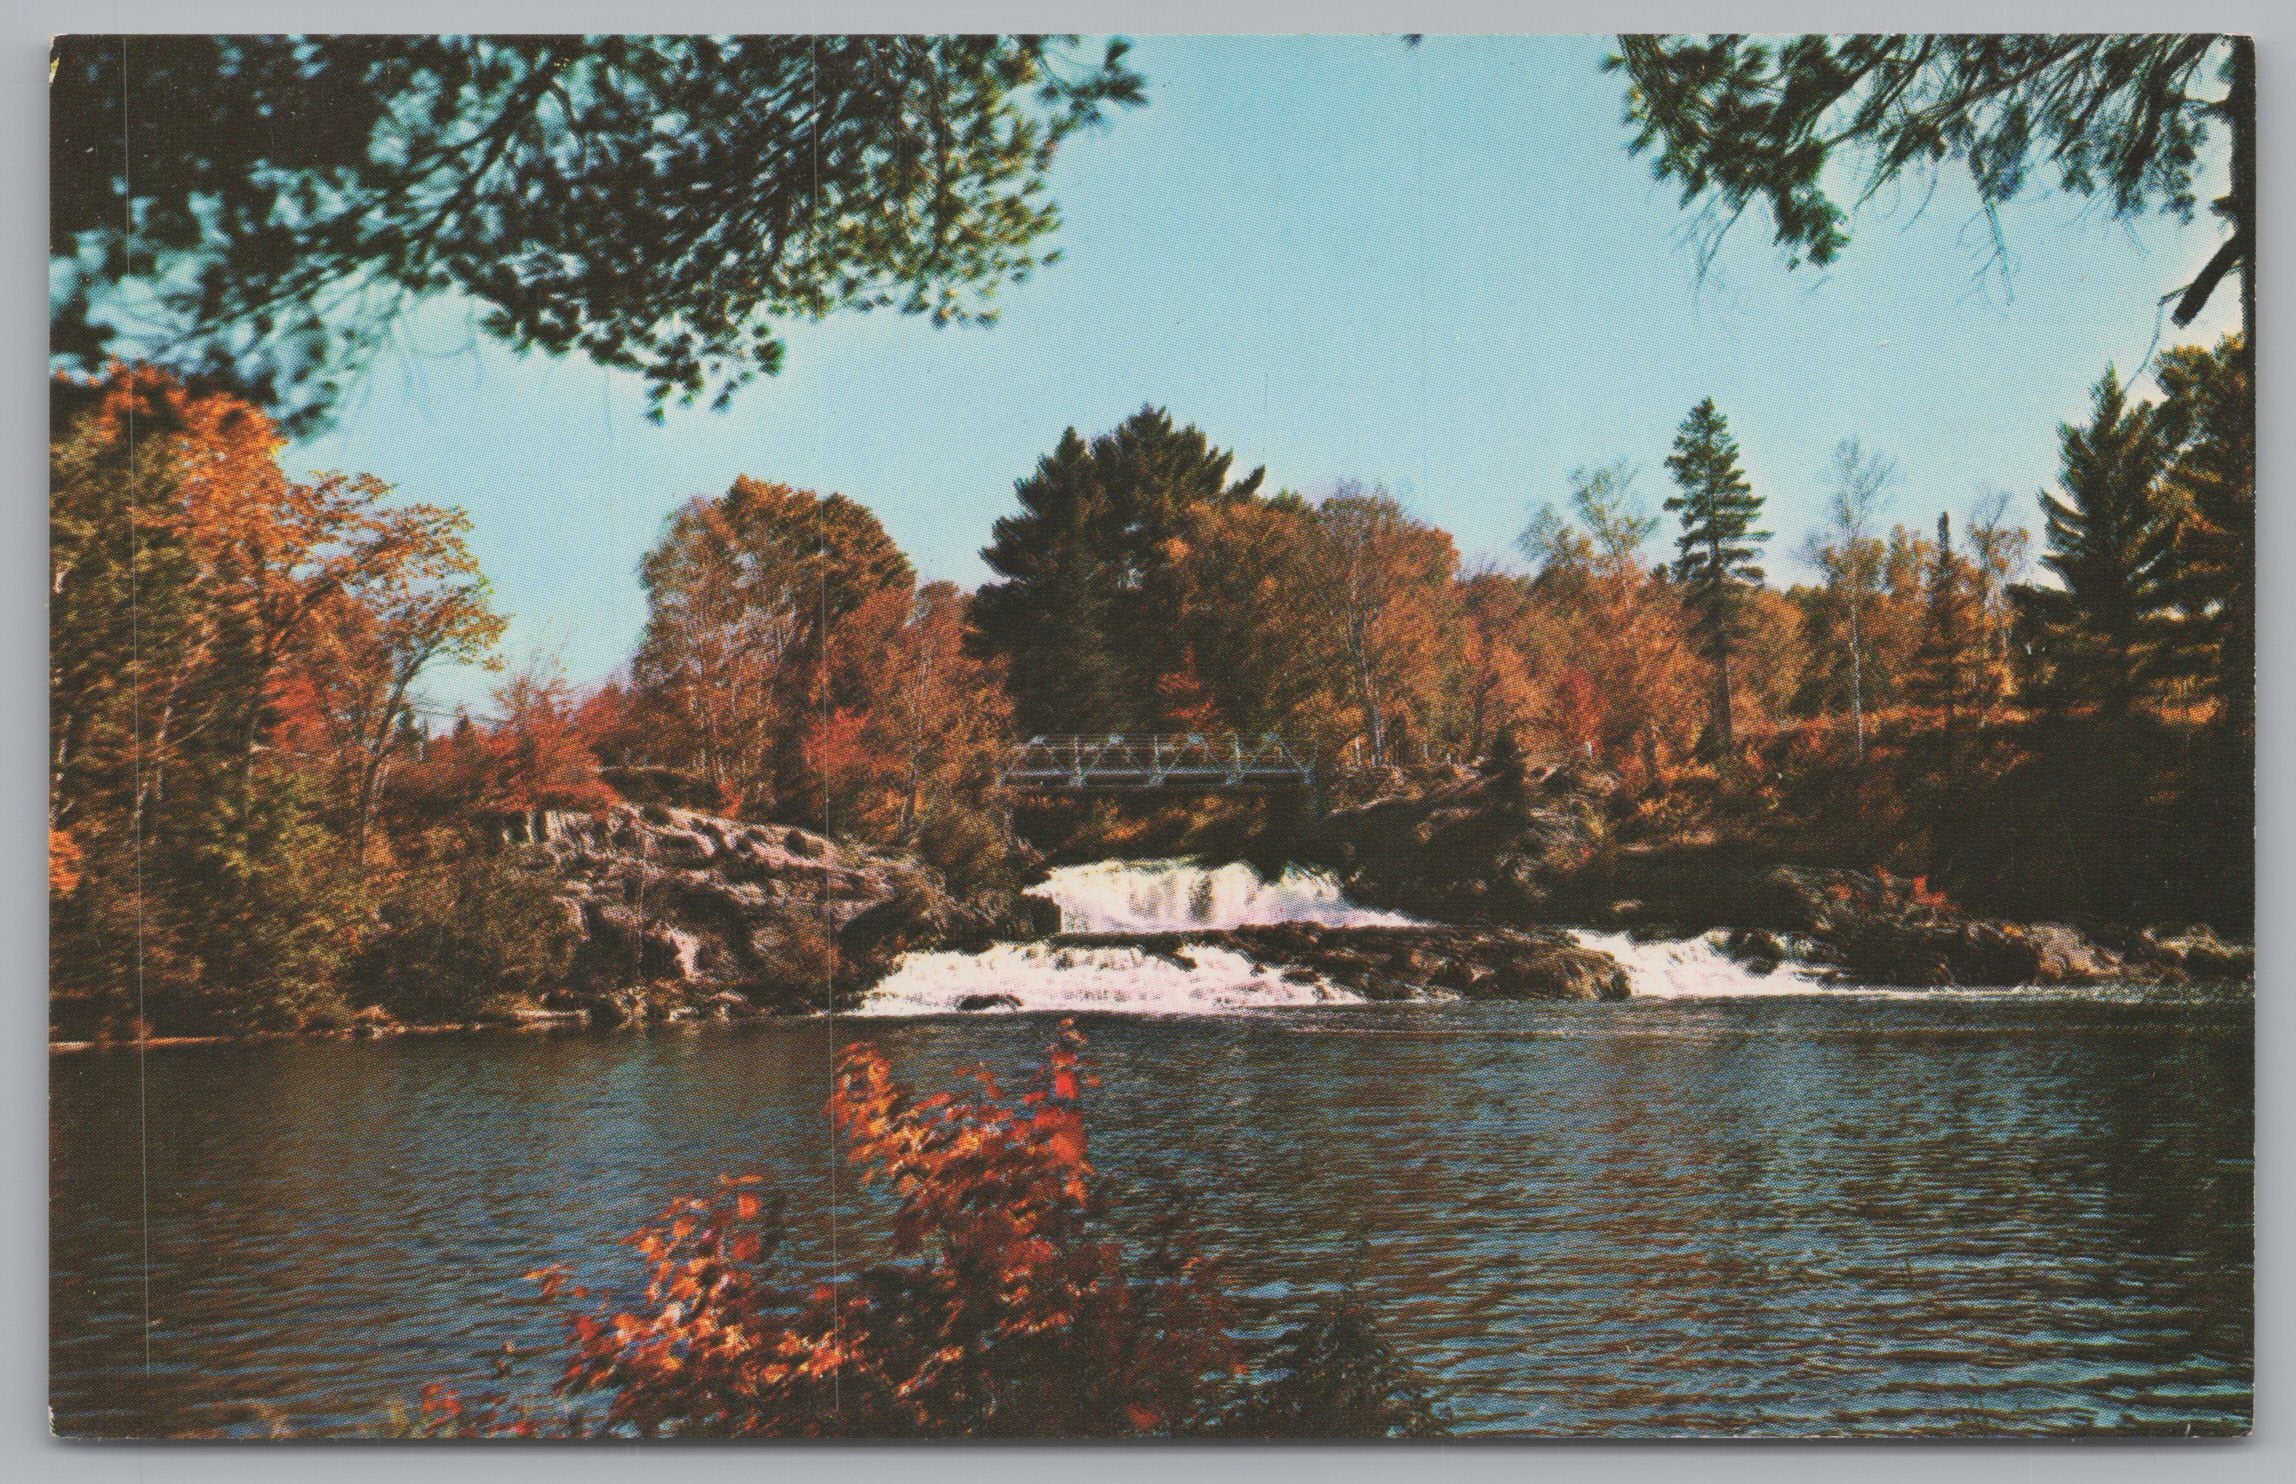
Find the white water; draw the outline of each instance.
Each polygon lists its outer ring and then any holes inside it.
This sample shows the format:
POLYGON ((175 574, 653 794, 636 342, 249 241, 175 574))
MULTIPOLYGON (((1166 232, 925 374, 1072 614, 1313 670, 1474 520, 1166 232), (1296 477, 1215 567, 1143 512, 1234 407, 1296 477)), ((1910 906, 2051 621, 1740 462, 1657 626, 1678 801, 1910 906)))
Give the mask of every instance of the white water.
POLYGON ((1265 881, 1249 866, 1238 862, 1207 868, 1178 860, 1140 862, 1104 861, 1055 869, 1032 893, 1058 904, 1064 933, 1134 933, 1234 927, 1285 922, 1311 922, 1329 926, 1411 925, 1418 920, 1403 914, 1359 907, 1343 895, 1336 880, 1325 873, 1289 868, 1275 881, 1265 881))
POLYGON ((978 954, 941 951, 909 954, 854 1013, 864 1016, 920 1016, 959 1013, 968 997, 1008 995, 1011 1002, 976 1003, 972 1011, 1103 1013, 1182 1015, 1360 1002, 1362 997, 1316 978, 1299 982, 1223 947, 1199 946, 1180 951, 1185 964, 1128 947, 1086 948, 1030 943, 996 945, 978 954))
MULTIPOLYGON (((1360 996, 1317 977, 1261 966, 1234 950, 1201 945, 1164 958, 1133 947, 1078 947, 1033 943, 997 945, 981 953, 909 953, 854 1013, 866 1016, 923 1016, 991 1011, 1187 1015, 1363 1002, 1360 996)), ((1419 919, 1352 904, 1329 875, 1293 869, 1267 882, 1242 863, 1206 868, 1179 861, 1105 861, 1057 869, 1033 892, 1058 904, 1066 933, 1158 933, 1303 921, 1332 926, 1411 925, 1419 919)), ((1635 998, 1672 1000, 1851 994, 1889 998, 1963 997, 2004 992, 1951 989, 1888 990, 1832 987, 1816 968, 1788 963, 1760 974, 1722 951, 1714 935, 1643 943, 1625 933, 1574 930, 1578 943, 1609 954, 1626 970, 1635 998)), ((1430 990, 1430 1000, 1453 998, 1430 990)))
POLYGON ((1786 962, 1764 975, 1729 957, 1717 944, 1724 935, 1719 932, 1689 939, 1639 942, 1624 934, 1578 929, 1572 935, 1583 946, 1608 953, 1627 971, 1634 998, 1685 1000, 1818 995, 1877 1000, 1978 1000, 2009 998, 2024 1000, 2123 1000, 2145 996, 2146 987, 2121 984, 2040 986, 2012 985, 1893 987, 1840 983, 1828 979, 1822 967, 1786 962))
MULTIPOLYGON (((982 953, 930 952, 907 954, 855 1013, 872 1016, 914 1016, 956 1013, 968 998, 976 1001, 975 1010, 1183 1015, 1361 1002, 1361 996, 1315 977, 1293 977, 1223 947, 1192 947, 1165 958, 1130 947, 1068 947, 1040 944, 999 944, 982 953), (1016 1003, 984 1003, 977 997, 1007 995, 1016 1003)), ((1104 861, 1055 869, 1033 893, 1059 905, 1062 931, 1072 933, 1155 933, 1302 921, 1331 925, 1410 925, 1412 917, 1358 907, 1347 900, 1332 877, 1295 868, 1268 882, 1241 862, 1205 868, 1181 860, 1104 861)))
POLYGON ((1824 985, 1817 971, 1786 962, 1767 974, 1760 974, 1728 956, 1709 937, 1641 942, 1626 934, 1581 930, 1572 934, 1582 946, 1608 953, 1626 970, 1634 997, 1660 999, 1720 998, 1839 992, 1824 985))

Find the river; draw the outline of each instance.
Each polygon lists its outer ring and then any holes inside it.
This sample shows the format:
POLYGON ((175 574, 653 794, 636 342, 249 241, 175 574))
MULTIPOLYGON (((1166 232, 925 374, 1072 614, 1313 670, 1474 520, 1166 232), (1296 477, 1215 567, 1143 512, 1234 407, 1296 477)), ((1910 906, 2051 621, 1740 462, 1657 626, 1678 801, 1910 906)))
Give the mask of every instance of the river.
MULTIPOLYGON (((51 1058, 51 1399, 57 1428, 78 1434, 327 1433, 370 1428, 429 1379, 484 1389, 504 1339, 546 1352, 519 1374, 540 1381, 558 1331, 520 1275, 554 1261, 607 1286, 627 1286, 632 1258, 613 1239, 722 1169, 769 1172, 793 1201, 796 1262, 829 1271, 831 1184, 822 1104, 835 1045, 867 1034, 913 1083, 945 1084, 965 1065, 1025 1066, 1060 1013, 1081 1013, 1102 1085, 1090 1106, 1095 1163, 1112 1178, 1182 1184, 1256 1326, 1271 1330, 1337 1284, 1353 1282, 1428 1376, 1461 1430, 1588 1435, 2233 1432, 2250 1419, 2253 1333, 2252 1000, 2246 993, 2157 990, 1867 992, 1746 974, 1703 943, 1649 944, 1585 935, 1623 955, 1637 988, 1630 1002, 1371 1004, 1214 955, 1189 967, 1123 950, 1003 946, 982 955, 913 955, 857 1018, 549 1036, 501 1035, 80 1052, 51 1058), (1021 1001, 1003 1013, 946 1013, 986 987, 1021 1001)), ((1382 921, 1314 877, 1100 863, 1048 883, 1070 929, 1105 931, 1287 919, 1382 921)), ((842 1257, 866 1244, 876 1209, 844 1173, 834 1183, 842 1257)))

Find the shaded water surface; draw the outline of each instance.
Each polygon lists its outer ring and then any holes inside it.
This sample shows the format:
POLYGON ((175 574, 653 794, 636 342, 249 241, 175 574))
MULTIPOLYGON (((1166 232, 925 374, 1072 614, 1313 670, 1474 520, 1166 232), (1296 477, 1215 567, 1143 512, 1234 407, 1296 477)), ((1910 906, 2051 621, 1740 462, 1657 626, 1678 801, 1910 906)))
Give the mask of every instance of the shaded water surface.
MULTIPOLYGON (((1096 1163, 1127 1182, 1167 1173, 1193 1191, 1208 1237, 1265 1327, 1342 1281, 1358 1284, 1467 1430, 1597 1433, 2238 1431, 2250 1417, 2252 1328, 2251 1005, 2246 996, 1943 996, 1885 999, 1825 994, 1577 1005, 1389 1005, 1086 1023, 1103 1086, 1091 1111, 1096 1163)), ((830 1144, 821 1110, 833 1046, 851 1032, 877 1037, 912 1081, 940 1085, 968 1062, 1017 1068, 1042 1047, 1051 1019, 1013 1015, 837 1025, 790 1023, 654 1034, 179 1048, 133 1052, 53 1058, 51 1391, 57 1427, 80 1434, 325 1431, 370 1425, 431 1378, 485 1386, 502 1339, 552 1346, 557 1330, 519 1275, 553 1260, 615 1285, 635 1271, 613 1238, 719 1170, 772 1170, 800 1212, 799 1259, 827 1271, 830 1144)), ((840 1255, 867 1241, 870 1213, 843 1175, 840 1255)))

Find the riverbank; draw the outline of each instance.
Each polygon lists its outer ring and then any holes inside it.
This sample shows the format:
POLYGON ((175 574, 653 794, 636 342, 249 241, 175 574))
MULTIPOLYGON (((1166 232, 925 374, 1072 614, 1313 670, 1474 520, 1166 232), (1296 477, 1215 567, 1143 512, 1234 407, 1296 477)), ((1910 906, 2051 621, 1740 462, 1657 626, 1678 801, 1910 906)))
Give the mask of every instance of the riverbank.
POLYGON ((70 1005, 55 1002, 52 1046, 191 1045, 318 1035, 345 1038, 566 1030, 857 1013, 930 1014, 1044 1008, 1182 1014, 1348 1000, 1627 999, 1653 964, 1670 983, 1693 957, 1722 993, 1748 992, 1740 980, 1778 974, 1797 987, 2071 986, 2253 980, 2253 950, 2203 929, 2018 922, 1966 912, 1918 877, 1776 860, 1711 837, 1636 838, 1619 828, 1600 776, 1548 767, 1514 777, 1459 768, 1385 778, 1328 811, 1299 853, 1318 864, 1276 868, 1107 860, 1057 867, 1033 881, 952 891, 943 876, 910 855, 798 828, 732 820, 658 803, 506 819, 499 844, 543 881, 573 945, 564 977, 535 994, 472 999, 466 1014, 399 1018, 375 1003, 302 1030, 155 1036, 74 1034, 70 1005))
POLYGON ((1333 809, 1320 832, 1319 851, 1353 901, 1445 921, 1584 927, 1626 932, 1643 941, 1718 935, 1724 950, 1760 971, 1796 963, 1832 982, 1901 987, 2063 985, 2253 978, 2254 947, 2224 940, 2201 924, 2139 925, 2100 921, 2019 921, 1967 909, 1925 878, 1790 850, 1778 839, 1701 820, 1655 819, 1642 802, 1622 800, 1614 780, 1574 766, 1546 766, 1517 771, 1452 768, 1390 777, 1365 800, 1333 809))

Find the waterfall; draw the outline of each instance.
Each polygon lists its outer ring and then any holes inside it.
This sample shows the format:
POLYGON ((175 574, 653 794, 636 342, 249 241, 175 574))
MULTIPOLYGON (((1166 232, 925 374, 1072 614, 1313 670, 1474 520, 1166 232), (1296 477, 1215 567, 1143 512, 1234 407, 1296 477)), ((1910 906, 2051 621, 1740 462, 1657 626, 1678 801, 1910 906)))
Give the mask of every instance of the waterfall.
POLYGON ((1643 942, 1622 933, 1575 930, 1573 935, 1582 946, 1610 954, 1627 972, 1634 998, 1663 999, 1714 998, 1829 993, 1815 971, 1789 962, 1763 975, 1724 953, 1711 936, 1643 942))
POLYGON ((1145 862, 1107 861, 1057 868, 1031 894, 1054 901, 1060 908, 1062 931, 1076 933, 1162 932, 1300 921, 1332 926, 1410 925, 1417 920, 1402 914, 1363 908, 1348 901, 1330 874, 1291 867, 1273 881, 1263 880, 1250 866, 1236 862, 1208 868, 1177 859, 1145 862))
MULTIPOLYGON (((981 953, 938 951, 907 954, 854 1013, 866 1016, 919 1016, 983 1011, 1184 1015, 1361 1002, 1360 996, 1308 973, 1262 966, 1232 949, 1198 945, 1163 955, 1132 947, 1078 947, 1044 943, 998 944, 981 953)), ((1103 861, 1057 869, 1032 893, 1057 903, 1064 933, 1158 933, 1299 921, 1329 925, 1409 925, 1414 918, 1355 906, 1328 874, 1291 868, 1270 882, 1239 862, 1209 868, 1176 859, 1143 862, 1103 861)))
MULTIPOLYGON (((1230 948, 1196 944, 1160 954, 1135 946, 1081 946, 1042 942, 998 944, 978 953, 938 951, 908 953, 853 1013, 864 1016, 907 1017, 986 1012, 1190 1015, 1361 1003, 1360 996, 1305 971, 1265 966, 1230 948)), ((1352 904, 1329 874, 1293 868, 1268 881, 1240 862, 1208 867, 1177 860, 1099 862, 1056 869, 1032 892, 1057 904, 1065 933, 1152 934, 1304 921, 1331 926, 1411 925, 1418 919, 1352 904)), ((1575 930, 1577 942, 1613 956, 1627 972, 1635 998, 1660 1000, 1830 993, 1814 970, 1788 963, 1762 975, 1727 955, 1711 936, 1642 943, 1623 933, 1575 930)))

